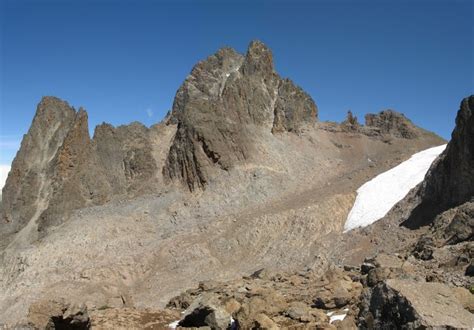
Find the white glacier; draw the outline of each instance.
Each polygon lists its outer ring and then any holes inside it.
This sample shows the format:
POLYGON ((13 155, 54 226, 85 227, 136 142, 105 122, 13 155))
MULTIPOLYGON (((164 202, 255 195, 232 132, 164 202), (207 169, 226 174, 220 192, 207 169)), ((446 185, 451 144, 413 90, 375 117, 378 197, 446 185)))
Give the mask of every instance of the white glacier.
POLYGON ((8 174, 10 170, 10 166, 8 165, 0 165, 0 196, 1 194, 1 190, 3 187, 7 178, 8 174))
POLYGON ((354 204, 347 218, 344 229, 345 232, 358 227, 363 227, 369 225, 385 216, 390 209, 398 202, 405 197, 410 190, 423 180, 429 168, 438 155, 446 148, 446 144, 441 146, 430 148, 417 153, 411 156, 411 158, 395 167, 379 175, 362 185, 357 191, 357 196, 354 204))

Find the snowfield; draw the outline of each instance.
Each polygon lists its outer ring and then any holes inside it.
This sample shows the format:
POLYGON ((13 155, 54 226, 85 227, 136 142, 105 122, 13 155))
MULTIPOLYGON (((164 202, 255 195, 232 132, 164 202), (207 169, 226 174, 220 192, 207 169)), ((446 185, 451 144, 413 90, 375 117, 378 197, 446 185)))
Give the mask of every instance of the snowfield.
POLYGON ((398 202, 406 196, 408 192, 424 179, 425 175, 432 163, 442 151, 446 148, 446 144, 437 147, 431 148, 412 155, 410 159, 368 181, 357 190, 357 197, 345 223, 344 232, 359 227, 363 227, 371 224, 385 216, 390 209, 398 202))
POLYGON ((3 187, 7 178, 8 174, 10 170, 10 166, 8 165, 0 165, 0 196, 1 194, 1 190, 3 187))

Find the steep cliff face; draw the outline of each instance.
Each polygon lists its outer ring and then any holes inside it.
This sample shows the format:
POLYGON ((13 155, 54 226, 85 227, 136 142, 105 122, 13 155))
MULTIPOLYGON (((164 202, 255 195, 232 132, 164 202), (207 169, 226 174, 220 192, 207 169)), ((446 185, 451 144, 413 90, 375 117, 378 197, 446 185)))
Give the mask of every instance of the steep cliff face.
POLYGON ((69 216, 70 212, 74 210, 85 206, 102 204, 107 201, 111 193, 110 185, 104 176, 105 168, 99 166, 96 154, 89 135, 88 120, 87 113, 81 108, 76 114, 73 124, 70 128, 62 144, 51 163, 51 170, 48 179, 51 185, 51 194, 48 202, 48 206, 40 216, 38 223, 38 230, 43 231, 53 225, 58 225, 69 216))
POLYGON ((2 192, 2 206, 1 210, 2 226, 0 226, 0 233, 11 233, 17 231, 31 219, 37 219, 46 208, 52 191, 52 186, 49 177, 53 170, 55 157, 74 123, 76 115, 75 110, 65 102, 55 97, 44 97, 38 105, 35 117, 28 132, 24 137, 20 148, 13 162, 11 170, 2 192))
MULTIPOLYGON (((81 108, 77 112, 65 102, 53 97, 44 97, 39 104, 31 128, 24 137, 21 148, 14 161, 3 192, 3 204, 1 210, 2 223, 0 234, 5 237, 28 226, 29 230, 27 236, 34 240, 38 232, 45 232, 49 227, 63 223, 74 210, 87 206, 103 204, 117 196, 133 197, 155 191, 160 187, 161 175, 159 170, 163 165, 154 155, 155 145, 159 145, 163 137, 155 133, 158 127, 148 128, 138 123, 134 123, 116 128, 108 124, 102 124, 96 128, 94 138, 90 139, 87 113, 81 108)), ((163 148, 169 148, 169 143, 165 138, 163 148)))
POLYGON ((163 173, 165 177, 182 181, 192 190, 204 186, 209 179, 214 166, 225 170, 246 159, 253 148, 252 133, 254 129, 264 129, 276 131, 297 131, 302 122, 311 123, 317 119, 317 109, 313 100, 303 91, 289 80, 283 80, 274 71, 272 53, 262 42, 255 41, 250 44, 245 58, 231 49, 223 49, 196 66, 179 90, 176 96, 170 121, 178 124, 178 129, 169 154, 163 173))
POLYGON ((430 169, 423 182, 416 190, 413 194, 414 207, 408 217, 403 223, 403 225, 411 228, 416 228, 420 226, 430 224, 433 220, 435 216, 448 209, 462 204, 471 200, 474 195, 474 95, 464 99, 461 103, 456 119, 456 126, 452 134, 452 138, 446 149, 443 153, 430 169))
MULTIPOLYGON (((162 175, 160 174, 157 162, 153 156, 153 145, 152 130, 137 122, 128 125, 120 126, 116 128, 109 124, 104 123, 96 127, 93 139, 93 143, 97 154, 97 159, 98 163, 101 168, 107 169, 104 174, 109 185, 110 184, 113 195, 122 194, 134 196, 140 194, 154 191, 159 184, 158 175, 162 175)), ((162 149, 167 147, 163 144, 162 149)))

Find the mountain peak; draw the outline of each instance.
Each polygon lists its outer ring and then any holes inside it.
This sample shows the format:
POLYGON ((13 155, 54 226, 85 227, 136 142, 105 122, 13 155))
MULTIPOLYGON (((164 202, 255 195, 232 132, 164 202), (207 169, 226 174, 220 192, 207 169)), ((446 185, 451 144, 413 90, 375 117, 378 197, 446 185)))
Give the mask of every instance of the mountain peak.
POLYGON ((196 65, 176 94, 172 113, 169 122, 178 124, 178 129, 169 153, 163 173, 166 178, 182 180, 191 190, 204 186, 215 169, 214 165, 225 171, 249 157, 256 143, 252 129, 275 132, 288 131, 298 132, 300 126, 306 123, 314 123, 317 117, 317 108, 311 97, 288 79, 283 79, 273 70, 273 57, 269 48, 260 41, 251 41, 245 57, 230 49, 224 48, 196 65))
POLYGON ((246 55, 244 63, 242 69, 244 73, 250 75, 258 73, 263 74, 269 74, 274 71, 273 62, 273 56, 271 50, 262 42, 258 40, 253 40, 249 45, 246 55))

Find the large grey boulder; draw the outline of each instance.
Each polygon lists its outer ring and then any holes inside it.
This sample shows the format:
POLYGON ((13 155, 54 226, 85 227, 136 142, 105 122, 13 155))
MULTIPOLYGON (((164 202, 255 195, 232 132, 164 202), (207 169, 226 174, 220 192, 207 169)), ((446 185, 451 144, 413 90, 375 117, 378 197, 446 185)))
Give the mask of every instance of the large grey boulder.
POLYGON ((213 294, 206 294, 196 299, 187 309, 178 324, 180 327, 209 327, 213 330, 225 330, 231 328, 232 318, 225 308, 213 294))
POLYGON ((395 328, 402 329, 429 328, 474 328, 474 315, 465 309, 452 289, 441 283, 429 282, 418 282, 400 279, 389 279, 374 287, 363 303, 359 320, 361 327, 379 329, 395 328))

